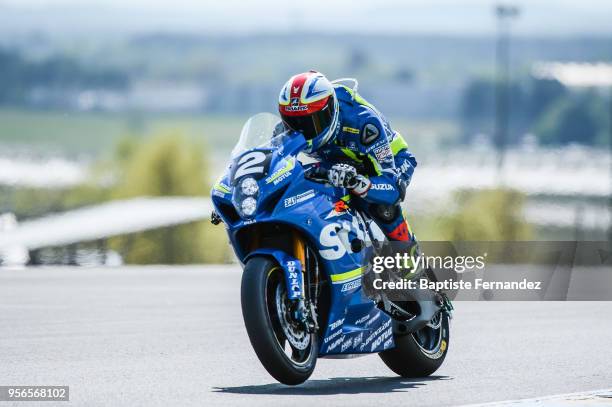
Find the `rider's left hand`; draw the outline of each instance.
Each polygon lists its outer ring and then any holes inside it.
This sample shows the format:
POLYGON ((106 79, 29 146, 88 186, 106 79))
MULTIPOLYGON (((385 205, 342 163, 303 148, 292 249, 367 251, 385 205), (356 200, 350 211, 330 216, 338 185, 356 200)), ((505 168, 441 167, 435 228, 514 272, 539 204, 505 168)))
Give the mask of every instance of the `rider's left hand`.
POLYGON ((328 179, 331 185, 338 187, 347 188, 352 189, 356 184, 357 171, 354 167, 348 164, 341 163, 339 164, 335 164, 329 169, 328 174, 328 179))

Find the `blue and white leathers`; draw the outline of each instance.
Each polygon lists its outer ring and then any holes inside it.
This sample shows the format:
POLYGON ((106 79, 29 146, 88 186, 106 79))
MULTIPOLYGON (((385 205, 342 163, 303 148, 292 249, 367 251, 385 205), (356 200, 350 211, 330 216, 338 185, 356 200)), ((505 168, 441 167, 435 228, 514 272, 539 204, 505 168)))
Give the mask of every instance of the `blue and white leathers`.
POLYGON ((391 318, 377 307, 375 303, 362 292, 361 277, 366 254, 364 250, 353 251, 350 243, 356 239, 367 242, 369 238, 363 217, 353 208, 347 190, 307 179, 305 175, 305 168, 296 157, 308 144, 299 132, 286 137, 280 137, 281 143, 246 150, 235 157, 232 164, 212 189, 212 198, 215 209, 225 224, 232 246, 239 261, 244 264, 253 255, 263 255, 274 259, 284 271, 289 293, 300 293, 304 283, 301 274, 304 265, 288 251, 266 246, 262 241, 253 249, 253 242, 258 238, 251 232, 267 225, 281 225, 287 229, 297 231, 318 254, 320 275, 328 281, 330 290, 328 313, 321 319, 328 322, 320 328, 319 356, 378 352, 395 347, 391 318), (261 175, 257 180, 256 210, 253 210, 253 200, 245 204, 240 187, 233 178, 236 173, 253 175, 261 166, 261 175), (244 211, 252 213, 248 217, 244 211))
MULTIPOLYGON (((366 193, 360 196, 368 205, 397 205, 403 199, 417 163, 401 134, 393 130, 382 114, 353 90, 343 85, 335 85, 335 90, 339 105, 340 119, 333 140, 311 155, 327 165, 342 162, 355 166, 360 174, 367 175, 371 183, 366 193)), ((401 210, 396 210, 394 216, 384 222, 378 222, 387 236, 394 240, 408 240, 405 232, 408 228, 401 210)))
POLYGON ((335 89, 340 111, 340 119, 333 140, 311 155, 323 162, 350 162, 365 170, 372 183, 372 187, 364 199, 373 203, 394 204, 400 199, 400 190, 409 184, 417 163, 412 153, 408 152, 408 147, 401 134, 392 130, 388 122, 380 112, 356 93, 344 85, 336 85, 335 89), (389 184, 392 188, 375 186, 389 184))

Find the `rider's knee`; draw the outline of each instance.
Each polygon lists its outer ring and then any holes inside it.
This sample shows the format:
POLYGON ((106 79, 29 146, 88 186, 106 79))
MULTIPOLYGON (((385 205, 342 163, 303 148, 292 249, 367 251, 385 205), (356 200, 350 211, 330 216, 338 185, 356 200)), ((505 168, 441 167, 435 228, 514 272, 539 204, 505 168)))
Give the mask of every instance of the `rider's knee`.
POLYGON ((392 223, 402 216, 401 208, 399 204, 377 204, 373 206, 372 214, 376 220, 384 224, 388 224, 392 223))

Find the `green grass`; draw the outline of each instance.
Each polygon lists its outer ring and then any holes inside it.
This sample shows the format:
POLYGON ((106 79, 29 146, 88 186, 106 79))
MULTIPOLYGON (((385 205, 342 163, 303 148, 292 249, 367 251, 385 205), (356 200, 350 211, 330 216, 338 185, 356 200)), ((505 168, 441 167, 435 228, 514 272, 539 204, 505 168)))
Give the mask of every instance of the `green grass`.
POLYGON ((110 152, 120 138, 131 135, 144 137, 167 132, 181 133, 190 138, 202 141, 216 151, 229 151, 237 140, 243 121, 247 118, 239 116, 207 116, 168 114, 145 115, 133 114, 44 112, 16 110, 0 110, 0 145, 27 148, 35 152, 56 152, 70 155, 85 154, 96 156, 110 152))
MULTIPOLYGON (((33 152, 44 153, 53 152, 65 155, 73 155, 86 154, 92 156, 98 156, 109 154, 119 139, 126 136, 143 137, 169 132, 178 133, 202 142, 210 148, 213 153, 213 161, 223 160, 237 140, 243 123, 247 119, 247 115, 167 114, 109 113, 95 113, 33 111, 0 109, 0 146, 11 146, 28 149, 33 152)), ((414 153, 426 153, 445 144, 457 134, 456 126, 450 121, 431 121, 397 120, 391 119, 392 126, 403 134, 414 153)))

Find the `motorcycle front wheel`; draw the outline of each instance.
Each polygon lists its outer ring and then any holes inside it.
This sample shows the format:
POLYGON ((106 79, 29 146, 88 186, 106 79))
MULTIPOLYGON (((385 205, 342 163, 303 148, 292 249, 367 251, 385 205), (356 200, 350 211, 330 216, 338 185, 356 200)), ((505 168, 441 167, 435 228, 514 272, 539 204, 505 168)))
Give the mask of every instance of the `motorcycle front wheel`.
POLYGON ((294 385, 302 383, 308 379, 314 370, 318 351, 317 338, 315 334, 306 332, 301 323, 292 317, 294 304, 287 299, 287 289, 282 269, 271 259, 264 257, 253 257, 247 262, 242 276, 241 293, 242 312, 245 325, 252 346, 260 361, 270 375, 283 384, 294 385))

